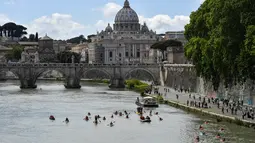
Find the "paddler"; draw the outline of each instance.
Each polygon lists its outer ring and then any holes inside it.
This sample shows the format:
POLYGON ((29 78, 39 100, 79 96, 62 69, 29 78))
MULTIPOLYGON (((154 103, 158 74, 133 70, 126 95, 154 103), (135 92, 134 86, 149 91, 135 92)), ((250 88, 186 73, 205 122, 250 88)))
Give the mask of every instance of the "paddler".
POLYGON ((221 138, 220 134, 218 132, 216 138, 221 138))
POLYGON ((141 115, 140 118, 141 120, 145 120, 144 116, 141 115))
POLYGON ((103 117, 103 120, 106 120, 106 117, 103 117))
POLYGON ((113 114, 111 117, 112 118, 114 118, 113 114))
POLYGON ((199 130, 203 130, 203 128, 200 124, 199 129, 199 130))
POLYGON ((160 116, 159 119, 160 121, 164 121, 163 120, 160 116))
POLYGON ((150 120, 150 117, 148 116, 145 118, 148 120, 150 120))
POLYGON ((127 120, 129 117, 127 114, 126 116, 127 120))
POLYGON ((67 117, 65 120, 66 123, 69 123, 69 119, 67 117))
POLYGON ((152 116, 152 110, 150 110, 150 116, 152 116))
POLYGON ((49 118, 51 120, 55 120, 55 118, 52 114, 49 118))
POLYGON ((119 116, 122 116, 123 115, 122 112, 119 112, 119 116))
POLYGON ((158 115, 160 113, 156 112, 155 115, 158 115))
POLYGON ((199 136, 197 136, 196 139, 197 142, 201 141, 200 140, 199 136))
POLYGON ((127 115, 128 115, 127 111, 125 109, 124 113, 127 115))
POLYGON ((118 111, 114 111, 116 112, 113 114, 118 115, 118 111))
POLYGON ((89 117, 87 116, 83 119, 87 121, 89 120, 89 117))
POLYGON ((92 115, 90 114, 92 113, 88 112, 88 116, 92 115))
POLYGON ((115 125, 111 122, 109 125, 110 125, 111 127, 115 125))

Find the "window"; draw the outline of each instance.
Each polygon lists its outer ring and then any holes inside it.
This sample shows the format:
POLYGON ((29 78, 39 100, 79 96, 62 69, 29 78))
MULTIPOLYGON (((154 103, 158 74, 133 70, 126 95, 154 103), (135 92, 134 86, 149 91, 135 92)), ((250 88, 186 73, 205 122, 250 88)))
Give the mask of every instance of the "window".
POLYGON ((140 52, 137 52, 137 57, 140 58, 140 52))
POLYGON ((129 55, 128 51, 127 53, 126 51, 125 56, 128 57, 129 55))
POLYGON ((121 46, 121 44, 118 45, 121 46))
POLYGON ((112 51, 110 51, 109 54, 112 59, 113 54, 112 56, 112 51))
POLYGON ((103 53, 101 53, 100 55, 101 59, 103 57, 103 53))
POLYGON ((102 40, 104 37, 105 36, 101 36, 102 40))
POLYGON ((133 53, 131 53, 131 57, 133 57, 133 53))
POLYGON ((120 52, 119 55, 120 58, 122 56, 120 52))

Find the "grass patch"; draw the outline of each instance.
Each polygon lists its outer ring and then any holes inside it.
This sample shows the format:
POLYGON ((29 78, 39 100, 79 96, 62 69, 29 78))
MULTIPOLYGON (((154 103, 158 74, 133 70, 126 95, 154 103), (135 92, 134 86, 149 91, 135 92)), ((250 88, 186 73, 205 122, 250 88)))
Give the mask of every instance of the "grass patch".
POLYGON ((136 79, 129 79, 131 80, 126 80, 125 83, 127 89, 133 90, 142 94, 143 93, 150 88, 150 85, 146 83, 144 83, 136 79))

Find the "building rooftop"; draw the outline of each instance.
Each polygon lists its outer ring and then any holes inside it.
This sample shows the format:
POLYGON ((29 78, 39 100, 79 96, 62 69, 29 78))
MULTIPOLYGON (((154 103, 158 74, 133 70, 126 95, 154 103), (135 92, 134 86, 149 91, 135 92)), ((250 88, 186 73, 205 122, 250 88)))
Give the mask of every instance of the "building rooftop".
POLYGON ((48 36, 47 37, 47 33, 44 37, 40 38, 40 40, 54 40, 48 36))
POLYGON ((23 42, 18 42, 20 45, 25 46, 38 46, 38 42, 29 42, 25 41, 23 42))

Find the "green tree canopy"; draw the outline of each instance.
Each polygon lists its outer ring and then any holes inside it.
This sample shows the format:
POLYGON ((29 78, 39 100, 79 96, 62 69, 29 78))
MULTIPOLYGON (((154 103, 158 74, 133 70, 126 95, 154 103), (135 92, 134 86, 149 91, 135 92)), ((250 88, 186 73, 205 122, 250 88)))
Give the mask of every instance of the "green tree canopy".
POLYGON ((24 30, 27 30, 27 28, 21 25, 18 25, 12 22, 8 22, 8 23, 3 24, 5 25, 0 26, 0 36, 3 36, 4 35, 8 37, 18 37, 18 38, 22 37, 22 36, 27 34, 28 33, 24 30))
POLYGON ((21 59, 21 53, 23 52, 24 48, 23 46, 18 45, 15 45, 11 46, 12 50, 8 52, 5 56, 7 60, 13 61, 17 61, 21 59))
POLYGON ((80 35, 80 36, 69 39, 66 41, 69 43, 79 44, 81 42, 87 42, 87 39, 82 35, 80 35))
POLYGON ((72 57, 74 54, 74 62, 76 63, 80 63, 81 55, 77 53, 69 51, 65 51, 61 52, 57 54, 57 58, 60 63, 72 63, 72 57))
POLYGON ((248 78, 253 80, 255 79, 252 70, 254 71, 254 43, 255 7, 255 0, 206 0, 198 9, 197 11, 191 13, 190 18, 190 23, 185 26, 185 36, 188 42, 185 46, 185 54, 188 59, 193 61, 198 75, 203 77, 207 80, 212 82, 215 90, 217 90, 221 82, 225 83, 226 86, 231 85, 245 81, 248 78))

